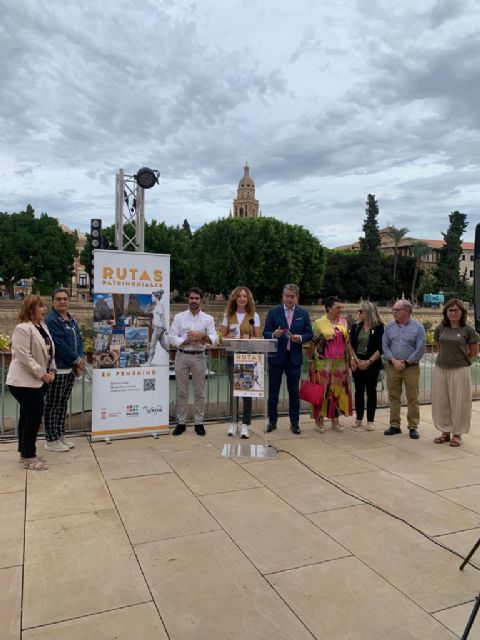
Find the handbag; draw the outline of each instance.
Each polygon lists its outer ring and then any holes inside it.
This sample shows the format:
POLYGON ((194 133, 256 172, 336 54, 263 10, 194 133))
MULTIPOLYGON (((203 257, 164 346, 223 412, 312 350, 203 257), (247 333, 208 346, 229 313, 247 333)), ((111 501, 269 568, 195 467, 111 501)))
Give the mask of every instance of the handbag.
POLYGON ((306 379, 302 379, 300 384, 299 397, 300 399, 308 402, 313 405, 320 405, 323 403, 325 391, 324 386, 319 384, 314 383, 306 379))

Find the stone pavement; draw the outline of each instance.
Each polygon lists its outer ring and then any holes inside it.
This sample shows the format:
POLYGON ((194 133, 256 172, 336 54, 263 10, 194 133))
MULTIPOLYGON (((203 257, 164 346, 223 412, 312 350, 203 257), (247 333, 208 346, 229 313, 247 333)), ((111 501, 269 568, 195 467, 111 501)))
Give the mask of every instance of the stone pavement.
MULTIPOLYGON (((86 438, 76 438, 74 451, 58 454, 43 451, 51 465, 47 472, 26 472, 17 461, 14 443, 0 446, 0 640, 165 640, 298 640, 375 640, 440 640, 460 637, 480 588, 480 571, 470 566, 459 572, 461 560, 480 536, 480 403, 474 403, 473 427, 460 449, 435 444, 429 406, 422 407, 421 440, 411 441, 407 433, 387 438, 382 435, 389 418, 386 410, 379 410, 375 432, 352 430, 353 419, 342 419, 346 431, 317 433, 309 417, 301 417, 302 435, 292 435, 284 418, 270 440, 279 450, 278 460, 226 459, 219 454, 226 441, 226 425, 207 425, 206 439, 188 432, 177 438, 169 436, 90 444, 86 438)), ((250 442, 261 443, 263 422, 257 421, 250 442)), ((468 639, 480 640, 480 615, 468 639)))

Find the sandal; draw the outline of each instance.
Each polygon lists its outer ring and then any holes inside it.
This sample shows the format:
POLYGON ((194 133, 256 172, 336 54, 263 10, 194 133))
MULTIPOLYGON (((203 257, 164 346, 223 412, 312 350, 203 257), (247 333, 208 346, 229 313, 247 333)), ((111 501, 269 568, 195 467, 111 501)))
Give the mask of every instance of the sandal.
POLYGON ((25 459, 24 464, 25 469, 30 470, 39 471, 46 470, 48 469, 48 465, 44 462, 43 462, 38 458, 28 458, 30 459, 25 459))
MULTIPOLYGON (((45 463, 48 461, 43 456, 37 455, 35 459, 43 463, 45 463)), ((34 460, 32 459, 25 458, 21 456, 20 455, 19 461, 20 463, 24 463, 27 460, 34 460)))
POLYGON ((459 435, 455 435, 452 438, 451 442, 450 440, 450 446, 453 447, 459 447, 461 444, 461 438, 459 435))
POLYGON ((337 418, 331 420, 332 429, 339 432, 344 431, 344 427, 340 425, 339 419, 337 418))
POLYGON ((322 433, 326 432, 325 431, 324 422, 323 418, 318 418, 316 419, 315 420, 315 426, 318 431, 322 433))
POLYGON ((436 438, 434 439, 434 443, 438 444, 442 444, 448 442, 450 442, 450 433, 442 432, 442 434, 436 438))

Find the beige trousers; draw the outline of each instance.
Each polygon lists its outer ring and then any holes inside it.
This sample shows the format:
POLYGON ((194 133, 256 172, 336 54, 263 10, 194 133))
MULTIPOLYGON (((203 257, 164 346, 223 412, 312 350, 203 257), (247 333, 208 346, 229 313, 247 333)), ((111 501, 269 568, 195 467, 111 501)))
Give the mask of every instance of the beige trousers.
POLYGON ((431 397, 432 405, 432 416, 435 428, 443 432, 458 435, 469 433, 472 409, 472 397, 470 367, 464 367, 448 369, 435 366, 433 369, 431 397))
POLYGON ((204 411, 205 389, 206 356, 204 352, 196 354, 188 354, 177 350, 175 361, 176 389, 176 402, 177 424, 185 424, 187 420, 188 406, 188 393, 190 374, 192 378, 194 401, 194 421, 197 426, 203 424, 204 411))
POLYGON ((390 426, 396 427, 400 427, 400 416, 402 387, 405 386, 405 391, 407 402, 407 423, 409 429, 418 429, 420 418, 418 395, 419 397, 419 388, 420 370, 419 365, 412 365, 399 372, 391 365, 387 364, 386 369, 390 406, 390 426))

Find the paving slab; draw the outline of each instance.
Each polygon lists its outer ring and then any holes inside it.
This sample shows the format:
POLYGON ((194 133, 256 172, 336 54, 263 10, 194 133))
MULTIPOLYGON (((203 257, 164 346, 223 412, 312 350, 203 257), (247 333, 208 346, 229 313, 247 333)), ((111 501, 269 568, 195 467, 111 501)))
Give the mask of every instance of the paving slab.
MULTIPOLYGON (((435 538, 439 542, 458 553, 460 557, 458 560, 458 566, 460 566, 464 559, 469 553, 480 538, 480 528, 476 528, 470 530, 462 531, 448 535, 439 536, 435 538)), ((477 549, 470 561, 472 563, 480 567, 480 549, 477 549)), ((464 570, 465 571, 469 570, 467 565, 464 570)))
POLYGON ((402 594, 356 558, 350 557, 267 576, 270 582, 318 640, 370 640, 374 638, 387 638, 391 640, 445 640, 455 638, 453 634, 417 605, 408 597, 402 594))
POLYGON ((0 553, 0 568, 13 566, 23 564, 24 534, 25 498, 24 492, 9 493, 0 494, 0 530, 1 534, 0 553))
POLYGON ((353 554, 405 595, 412 595, 419 606, 429 612, 460 604, 471 598, 478 586, 478 575, 476 571, 459 572, 458 557, 439 547, 407 525, 369 506, 359 506, 339 510, 322 512, 308 517, 324 531, 328 533, 353 554))
POLYGON ((315 529, 303 516, 266 488, 261 488, 200 497, 202 501, 224 529, 228 533, 257 568, 264 574, 344 556, 349 553, 328 536, 315 529))
POLYGON ((133 545, 157 540, 219 529, 219 525, 180 479, 173 473, 114 480, 108 482, 117 508, 122 518, 131 541, 133 545))
POLYGON ((312 636, 301 622, 282 601, 268 583, 256 570, 229 537, 221 531, 144 544, 137 548, 138 557, 171 640, 213 640, 226 638, 233 640, 314 640, 312 636))
POLYGON ((3 640, 19 640, 20 636, 20 628, 22 581, 22 566, 0 569, 0 638, 3 640))
POLYGON ((113 508, 113 503, 102 475, 95 461, 81 461, 50 466, 47 471, 39 472, 28 472, 27 489, 28 494, 27 507, 27 520, 33 520, 104 510, 113 508))
MULTIPOLYGON (((435 613, 434 617, 438 620, 454 633, 456 637, 461 637, 465 629, 474 605, 474 601, 442 611, 435 613)), ((480 621, 477 614, 477 617, 472 627, 468 636, 468 640, 480 640, 480 621)))
POLYGON ((145 602, 151 599, 134 554, 117 513, 113 510, 29 521, 26 526, 26 550, 24 588, 24 610, 23 625, 25 629, 79 617, 111 609, 145 602))
POLYGON ((477 484, 456 489, 446 490, 438 492, 439 495, 453 502, 463 506, 475 512, 480 514, 480 485, 477 484))
POLYGON ((301 513, 311 513, 328 509, 334 509, 359 504, 359 501, 351 497, 324 480, 287 454, 280 454, 279 459, 271 461, 267 464, 245 464, 244 468, 263 484, 301 513))
POLYGON ((0 452, 0 493, 7 493, 23 491, 25 490, 26 482, 26 471, 21 463, 19 463, 19 455, 15 450, 12 449, 0 452))
POLYGON ((204 449, 200 450, 164 453, 165 459, 178 475, 190 488, 197 495, 232 491, 260 486, 259 482, 237 464, 234 460, 223 457, 217 449, 204 449))
MULTIPOLYGON (((325 476, 333 476, 349 474, 375 470, 375 466, 360 457, 361 450, 355 455, 325 443, 319 440, 314 442, 310 439, 304 441, 298 440, 279 440, 275 444, 278 449, 290 453, 311 468, 325 476)), ((338 433, 339 439, 344 433, 338 433)))
POLYGON ((79 618, 30 630, 23 632, 22 640, 84 640, 89 637, 95 640, 167 640, 167 636, 160 618, 154 604, 151 602, 79 618))
MULTIPOLYGON (((157 441, 152 438, 139 438, 120 441, 114 441, 110 444, 98 443, 93 444, 93 449, 97 461, 105 478, 110 479, 133 477, 141 475, 151 475, 170 472, 172 471, 161 454, 157 441)), ((160 436, 164 439, 170 436, 160 436)))
POLYGON ((439 535, 480 526, 480 519, 479 515, 419 486, 384 471, 375 471, 366 473, 343 476, 337 479, 338 483, 350 490, 409 522, 430 535, 439 535))

